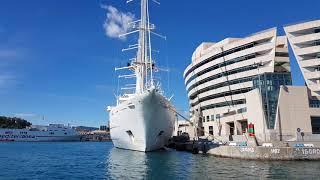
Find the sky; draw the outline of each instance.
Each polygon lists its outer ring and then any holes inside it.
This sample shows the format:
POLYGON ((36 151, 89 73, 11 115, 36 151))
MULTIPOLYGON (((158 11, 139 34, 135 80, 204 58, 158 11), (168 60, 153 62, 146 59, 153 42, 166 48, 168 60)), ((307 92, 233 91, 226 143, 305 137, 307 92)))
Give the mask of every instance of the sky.
MULTIPOLYGON (((125 0, 53 0, 49 1, 39 0, 1 0, 0 5, 0 115, 21 117, 35 124, 61 123, 66 124, 91 126, 96 127, 107 124, 108 114, 105 110, 108 105, 114 105, 119 73, 114 72, 114 68, 125 64, 134 56, 134 52, 122 53, 120 50, 135 42, 138 36, 134 35, 119 39, 118 34, 130 30, 126 23, 139 18, 139 0, 126 4, 125 0)), ((283 25, 310 20, 320 19, 319 7, 320 1, 314 0, 299 1, 295 0, 286 1, 272 0, 265 1, 249 0, 238 1, 232 0, 217 1, 209 0, 188 1, 172 0, 160 0, 161 5, 151 4, 150 10, 151 20, 156 26, 156 31, 166 36, 166 40, 153 36, 153 48, 160 51, 154 55, 157 65, 167 70, 156 75, 161 78, 163 88, 168 96, 174 95, 173 102, 177 109, 182 112, 188 112, 188 102, 182 74, 184 70, 191 62, 191 56, 196 47, 202 42, 216 42, 228 37, 244 37, 256 32, 278 26, 278 35, 284 35, 283 25)), ((293 85, 305 85, 291 50, 290 51, 293 85)))

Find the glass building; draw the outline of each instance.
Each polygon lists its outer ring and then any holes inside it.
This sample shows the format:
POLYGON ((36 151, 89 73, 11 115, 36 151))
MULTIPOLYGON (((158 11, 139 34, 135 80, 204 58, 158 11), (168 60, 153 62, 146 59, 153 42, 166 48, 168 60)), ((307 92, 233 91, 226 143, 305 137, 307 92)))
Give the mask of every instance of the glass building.
POLYGON ((279 94, 280 86, 285 85, 292 85, 291 74, 292 73, 265 73, 259 75, 253 79, 253 84, 254 88, 258 88, 262 96, 263 109, 264 109, 267 124, 267 128, 269 129, 273 129, 275 125, 275 123, 277 108, 279 94))

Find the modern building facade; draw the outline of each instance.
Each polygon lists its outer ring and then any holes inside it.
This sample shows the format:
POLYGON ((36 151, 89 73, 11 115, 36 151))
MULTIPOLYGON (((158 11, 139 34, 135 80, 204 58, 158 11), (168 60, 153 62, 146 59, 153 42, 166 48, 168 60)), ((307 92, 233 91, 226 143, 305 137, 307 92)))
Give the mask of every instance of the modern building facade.
POLYGON ((307 87, 312 91, 312 95, 319 96, 320 94, 320 59, 319 61, 320 55, 320 20, 315 20, 317 21, 313 21, 297 24, 291 25, 284 27, 287 36, 302 73, 305 80, 307 87))
MULTIPOLYGON (((184 71, 184 76, 186 88, 188 94, 190 109, 190 114, 195 125, 198 126, 197 136, 212 136, 225 141, 231 141, 245 139, 247 132, 249 123, 255 124, 255 132, 258 142, 264 142, 274 140, 284 139, 288 140, 297 133, 290 128, 290 132, 280 133, 280 128, 285 129, 286 125, 280 122, 281 118, 288 120, 284 113, 285 107, 284 103, 287 92, 291 98, 296 100, 296 96, 282 89, 300 92, 300 97, 306 97, 307 104, 304 108, 309 114, 296 125, 310 121, 311 115, 314 117, 320 116, 319 108, 314 108, 310 110, 310 102, 317 103, 318 98, 313 97, 320 86, 297 87, 292 87, 292 82, 290 68, 290 62, 288 50, 288 45, 286 36, 277 36, 277 28, 273 28, 247 36, 243 38, 228 38, 216 43, 206 42, 197 47, 192 56, 192 62, 184 71)), ((303 128, 312 134, 312 127, 310 122, 310 126, 303 128)))

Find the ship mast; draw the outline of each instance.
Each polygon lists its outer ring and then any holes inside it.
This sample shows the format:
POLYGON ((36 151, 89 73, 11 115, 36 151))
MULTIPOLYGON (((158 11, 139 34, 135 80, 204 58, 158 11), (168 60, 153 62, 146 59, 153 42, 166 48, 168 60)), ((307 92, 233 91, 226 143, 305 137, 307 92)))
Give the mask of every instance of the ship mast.
MULTIPOLYGON (((134 71, 134 74, 130 75, 123 75, 118 77, 130 78, 135 77, 136 79, 135 90, 135 94, 139 94, 143 93, 146 89, 150 89, 155 88, 154 78, 153 77, 154 63, 152 57, 151 38, 151 34, 158 36, 158 37, 166 39, 166 37, 152 31, 155 29, 155 25, 150 23, 149 6, 149 0, 141 0, 141 16, 139 20, 129 23, 134 30, 130 32, 120 35, 119 37, 127 36, 127 35, 135 33, 139 33, 138 43, 134 45, 129 45, 128 48, 121 50, 124 51, 135 49, 139 49, 137 51, 136 57, 132 59, 131 63, 127 67, 119 68, 115 68, 115 70, 130 69, 134 71)), ((151 1, 157 4, 161 4, 157 1, 153 0, 151 1)), ((127 0, 127 4, 133 1, 135 0, 127 0)), ((121 89, 127 89, 126 87, 121 89)))
POLYGON ((147 88, 153 87, 153 72, 152 74, 153 69, 152 64, 153 64, 151 56, 151 40, 150 34, 151 28, 149 20, 149 8, 148 1, 150 0, 141 0, 141 17, 139 26, 139 32, 138 49, 136 61, 136 66, 135 70, 136 78, 136 93, 141 93, 147 88))

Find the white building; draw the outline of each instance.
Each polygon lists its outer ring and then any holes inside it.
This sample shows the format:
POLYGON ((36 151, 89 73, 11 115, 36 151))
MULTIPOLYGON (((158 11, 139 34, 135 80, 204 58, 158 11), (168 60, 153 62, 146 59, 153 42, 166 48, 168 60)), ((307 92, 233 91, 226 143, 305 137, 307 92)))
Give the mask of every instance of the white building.
MULTIPOLYGON (((248 124, 253 123, 255 127, 255 133, 258 141, 261 142, 280 139, 287 140, 294 137, 289 133, 296 135, 296 130, 291 130, 284 135, 280 133, 279 128, 285 129, 286 125, 282 123, 280 128, 278 118, 285 119, 286 115, 279 113, 284 111, 283 103, 286 92, 281 91, 281 87, 291 91, 302 93, 301 97, 308 97, 306 101, 313 98, 309 98, 308 89, 300 90, 290 86, 292 84, 291 80, 290 65, 287 40, 285 36, 277 36, 277 28, 272 28, 249 36, 244 38, 228 38, 216 43, 202 43, 195 51, 192 56, 192 63, 184 70, 184 78, 189 100, 190 109, 193 121, 203 130, 198 132, 198 135, 213 136, 225 140, 245 140, 248 124), (282 107, 280 111, 278 107, 282 107), (279 99, 279 94, 282 95, 279 99)), ((303 126, 303 130, 312 134, 311 125, 307 127, 303 126)), ((310 115, 309 118, 300 119, 303 123, 310 122, 310 115)), ((309 111, 309 102, 304 108, 309 111)), ((316 112, 312 111, 313 115, 317 115, 318 111, 316 112)), ((293 95, 289 93, 290 98, 295 98, 293 95)), ((298 122, 296 129, 301 126, 298 122)))
POLYGON ((313 95, 318 96, 320 95, 320 60, 319 62, 320 54, 320 19, 315 21, 307 22, 288 26, 284 27, 285 31, 298 63, 301 70, 306 83, 308 87, 312 92, 313 95))

